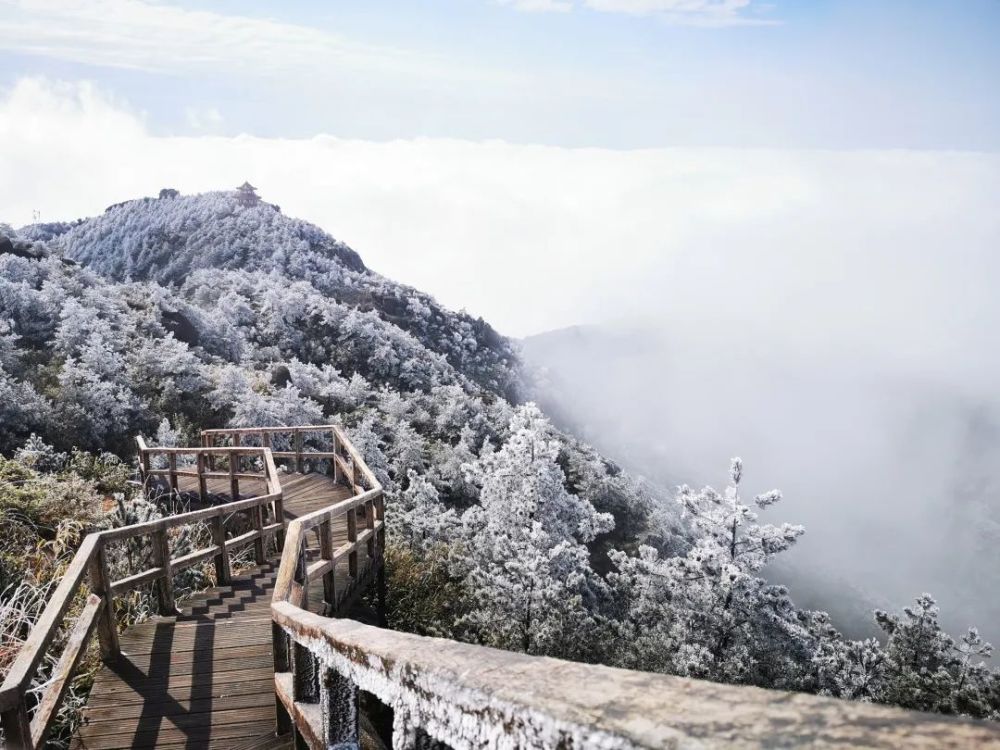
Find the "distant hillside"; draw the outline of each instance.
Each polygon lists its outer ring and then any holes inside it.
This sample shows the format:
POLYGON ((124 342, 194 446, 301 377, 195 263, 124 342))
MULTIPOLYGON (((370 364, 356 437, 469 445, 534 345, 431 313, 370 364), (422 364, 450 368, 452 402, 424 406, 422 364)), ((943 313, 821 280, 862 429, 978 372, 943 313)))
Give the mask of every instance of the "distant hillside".
POLYGON ((664 326, 601 327, 585 326, 550 331, 524 340, 521 347, 531 394, 561 428, 579 436, 631 472, 663 485, 713 483, 728 454, 740 454, 748 463, 747 481, 760 491, 775 481, 787 494, 786 517, 806 526, 807 533, 792 552, 773 563, 768 576, 789 585, 799 604, 831 612, 839 626, 855 637, 878 633, 869 613, 927 589, 939 595, 944 607, 943 621, 956 634, 975 621, 990 640, 1000 641, 1000 599, 992 595, 1000 568, 1000 490, 996 471, 1000 449, 1000 409, 993 402, 928 377, 869 372, 863 362, 830 370, 798 362, 775 362, 754 350, 753 340, 734 331, 733 337, 744 342, 726 356, 683 336, 671 336, 670 326, 682 331, 683 321, 663 321, 664 326))

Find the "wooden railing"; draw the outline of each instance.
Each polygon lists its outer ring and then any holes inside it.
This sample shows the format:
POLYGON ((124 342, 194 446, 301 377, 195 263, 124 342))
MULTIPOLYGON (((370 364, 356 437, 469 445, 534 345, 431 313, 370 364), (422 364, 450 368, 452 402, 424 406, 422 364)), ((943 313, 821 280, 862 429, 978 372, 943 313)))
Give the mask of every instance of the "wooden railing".
POLYGON ((309 425, 309 426, 233 428, 203 430, 201 434, 203 447, 211 447, 223 444, 236 447, 251 445, 270 449, 275 461, 287 461, 294 472, 303 473, 306 463, 327 461, 328 465, 334 458, 337 451, 337 434, 338 428, 332 425, 309 425), (307 445, 307 441, 320 443, 320 447, 329 446, 329 450, 316 449, 315 445, 307 445))
POLYGON ((282 490, 274 460, 266 448, 150 448, 138 437, 141 472, 144 482, 161 475, 175 491, 178 487, 178 477, 197 476, 203 495, 207 480, 222 476, 230 479, 234 501, 219 505, 123 527, 87 534, 0 687, 0 721, 8 749, 42 748, 77 667, 96 628, 103 660, 114 659, 120 652, 114 606, 115 598, 143 584, 155 583, 160 614, 175 614, 173 578, 180 571, 213 559, 219 584, 230 582, 230 553, 252 543, 257 563, 264 563, 265 541, 274 535, 280 548, 283 533, 282 490), (32 702, 29 692, 39 666, 87 578, 91 589, 40 698, 32 702), (110 578, 108 560, 108 544, 139 538, 150 539, 152 566, 116 581, 110 578), (198 522, 209 522, 213 545, 177 557, 170 557, 168 530, 198 522), (266 492, 254 497, 240 497, 238 480, 248 478, 264 481, 266 492), (228 539, 226 525, 237 513, 249 516, 251 530, 228 539), (167 469, 153 468, 154 458, 166 456, 167 469), (240 465, 251 460, 259 462, 260 471, 250 471, 240 465), (208 463, 227 465, 225 472, 207 470, 208 463), (179 461, 193 461, 193 468, 185 468, 179 461))
POLYGON ((356 742, 357 689, 345 680, 333 684, 318 667, 318 657, 309 644, 296 637, 293 624, 298 618, 315 617, 309 612, 308 589, 311 582, 323 579, 324 611, 333 612, 351 592, 364 588, 371 578, 382 574, 385 537, 383 487, 339 428, 334 428, 333 449, 334 471, 341 482, 352 488, 354 496, 294 520, 289 524, 272 600, 272 630, 278 734, 294 731, 298 744, 319 748, 337 747, 339 742, 356 742), (346 517, 347 541, 335 549, 332 534, 336 520, 346 517), (318 558, 310 563, 306 544, 309 533, 315 530, 319 534, 320 548, 318 558), (337 591, 337 565, 347 560, 347 583, 344 591, 337 591), (354 730, 331 717, 340 710, 354 712, 354 730))

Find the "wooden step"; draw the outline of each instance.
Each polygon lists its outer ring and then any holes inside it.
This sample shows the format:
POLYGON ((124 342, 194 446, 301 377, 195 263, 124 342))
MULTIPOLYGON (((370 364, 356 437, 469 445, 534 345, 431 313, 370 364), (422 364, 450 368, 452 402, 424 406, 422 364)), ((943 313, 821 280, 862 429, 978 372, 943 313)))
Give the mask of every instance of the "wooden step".
POLYGON ((232 746, 232 750, 282 750, 293 747, 293 741, 290 734, 282 735, 278 735, 271 733, 270 735, 250 740, 244 743, 232 746))

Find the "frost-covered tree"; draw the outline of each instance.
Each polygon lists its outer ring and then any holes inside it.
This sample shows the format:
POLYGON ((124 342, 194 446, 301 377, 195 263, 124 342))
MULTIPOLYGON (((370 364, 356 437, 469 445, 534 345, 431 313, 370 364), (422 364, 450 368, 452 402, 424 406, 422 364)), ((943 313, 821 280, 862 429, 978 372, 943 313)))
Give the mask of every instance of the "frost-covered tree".
POLYGON ((454 509, 446 506, 442 501, 437 490, 427 478, 410 469, 407 476, 407 488, 400 492, 389 517, 389 535, 414 552, 427 553, 436 546, 446 546, 455 539, 460 527, 460 521, 454 509))
POLYGON ((367 464, 381 484, 389 489, 390 494, 397 489, 389 473, 389 461, 384 450, 385 441, 378 417, 374 412, 367 412, 356 425, 349 430, 349 437, 355 448, 361 452, 367 464))
POLYGON ((17 381, 0 365, 0 446, 13 446, 18 444, 26 437, 36 431, 46 430, 51 425, 51 407, 48 401, 38 394, 30 384, 17 381))
POLYGON ((111 380, 105 379, 99 371, 71 357, 65 363, 58 377, 60 397, 55 406, 55 418, 62 442, 71 444, 75 441, 84 445, 118 445, 127 438, 132 416, 141 408, 138 400, 128 389, 111 380))
MULTIPOLYGON (((796 664, 805 663, 813 645, 784 587, 767 583, 759 573, 772 557, 788 549, 804 531, 801 526, 760 524, 756 513, 741 497, 742 460, 732 459, 729 485, 722 494, 709 487, 697 491, 681 486, 677 499, 698 538, 684 555, 662 559, 652 547, 643 547, 634 559, 618 552, 612 556, 618 571, 609 576, 622 629, 620 662, 648 661, 664 671, 725 681, 780 686, 798 682, 796 664)), ((756 507, 763 509, 781 500, 780 492, 772 491, 755 497, 756 507)))
POLYGON ((599 628, 596 617, 600 582, 591 569, 586 544, 612 526, 611 516, 597 513, 590 504, 565 490, 563 474, 556 460, 560 444, 551 438, 550 426, 536 406, 530 404, 517 410, 509 428, 510 437, 496 452, 489 452, 467 468, 473 480, 481 489, 480 503, 463 514, 464 546, 459 563, 464 572, 471 605, 465 622, 482 642, 528 652, 576 657, 586 652, 599 628))
POLYGON ((17 346, 17 342, 20 337, 15 331, 13 321, 0 319, 0 367, 3 367, 14 373, 20 366, 20 356, 17 346))
POLYGON ((228 422, 235 427, 257 427, 274 425, 316 424, 323 421, 322 410, 316 402, 302 396, 296 386, 289 384, 281 388, 273 388, 267 378, 261 373, 249 373, 237 366, 227 366, 213 370, 210 377, 214 383, 206 396, 213 407, 228 415, 228 422))
POLYGON ((888 637, 885 646, 884 689, 879 699, 889 703, 919 710, 969 714, 977 716, 989 715, 990 711, 988 690, 990 674, 982 661, 992 654, 992 646, 984 641, 975 628, 970 629, 958 643, 942 630, 938 620, 939 609, 932 596, 924 594, 916 599, 915 605, 904 607, 902 617, 882 611, 875 612, 876 621, 888 637))

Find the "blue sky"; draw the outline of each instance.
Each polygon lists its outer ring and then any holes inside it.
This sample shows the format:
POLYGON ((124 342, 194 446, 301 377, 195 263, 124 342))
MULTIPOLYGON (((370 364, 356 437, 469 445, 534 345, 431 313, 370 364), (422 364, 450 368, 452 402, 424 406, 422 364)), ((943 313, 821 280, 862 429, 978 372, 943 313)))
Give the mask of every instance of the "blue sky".
POLYGON ((431 2, 143 2, 139 0, 0 0, 0 85, 8 90, 27 75, 66 81, 90 80, 143 116, 148 127, 157 134, 252 134, 269 137, 304 137, 319 133, 374 140, 430 137, 615 148, 709 146, 859 149, 1000 150, 1000 44, 1000 4, 993 0, 950 2, 806 2, 741 0, 463 0, 431 2))

